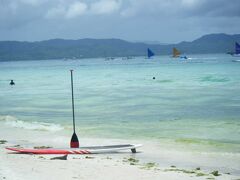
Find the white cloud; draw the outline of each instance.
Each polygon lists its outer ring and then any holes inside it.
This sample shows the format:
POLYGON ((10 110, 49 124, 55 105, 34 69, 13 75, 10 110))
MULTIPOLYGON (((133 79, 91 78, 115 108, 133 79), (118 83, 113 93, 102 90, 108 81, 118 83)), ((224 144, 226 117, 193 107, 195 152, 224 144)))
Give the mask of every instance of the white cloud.
POLYGON ((9 5, 9 7, 10 11, 15 13, 18 7, 17 3, 15 2, 11 2, 9 5))
POLYGON ((156 16, 158 14, 168 14, 172 12, 175 12, 179 6, 179 0, 167 0, 169 1, 161 0, 129 0, 128 6, 127 6, 121 11, 121 15, 126 17, 131 16, 139 16, 137 15, 143 16, 148 14, 149 15, 154 15, 156 16))
POLYGON ((225 0, 134 0, 0 0, 0 39, 14 39, 14 37, 22 39, 31 39, 28 37, 43 39, 54 37, 67 37, 71 38, 88 37, 121 37, 125 39, 140 39, 146 33, 148 38, 151 34, 153 38, 160 37, 165 38, 165 35, 169 34, 169 30, 176 33, 177 40, 184 32, 186 36, 194 36, 198 33, 202 34, 209 29, 208 32, 219 31, 230 33, 238 33, 239 23, 231 23, 238 22, 240 17, 240 0, 231 0, 231 3, 225 0), (32 33, 34 28, 39 34, 32 33), (82 31, 75 30, 79 28, 82 31))
POLYGON ((199 2, 199 0, 182 0, 182 4, 183 6, 192 7, 196 6, 199 2))
POLYGON ((203 17, 201 16, 210 17, 223 17, 227 16, 238 17, 240 16, 240 10, 239 12, 240 4, 240 0, 231 0, 231 3, 225 0, 168 0, 126 0, 125 3, 127 2, 127 6, 121 9, 121 15, 126 17, 131 16, 137 17, 142 16, 151 16, 156 18, 165 16, 166 18, 171 17, 177 18, 182 17, 190 17, 194 16, 203 17))
POLYGON ((117 0, 101 0, 91 4, 91 12, 94 14, 110 14, 115 12, 119 10, 121 6, 121 1, 117 0))
POLYGON ((80 2, 76 2, 72 4, 71 4, 67 10, 66 13, 65 17, 68 18, 73 18, 83 14, 86 13, 87 9, 87 5, 84 3, 80 2))
POLYGON ((45 17, 48 18, 61 18, 63 17, 67 19, 71 19, 85 14, 111 14, 118 11, 121 7, 121 1, 119 0, 98 0, 88 4, 79 1, 63 0, 56 0, 59 2, 57 6, 55 7, 50 8, 47 12, 45 17))
POLYGON ((54 7, 47 12, 46 17, 49 18, 55 18, 64 16, 66 12, 66 9, 61 5, 57 6, 59 7, 54 7))
POLYGON ((121 11, 120 15, 124 17, 129 17, 133 16, 137 13, 136 10, 137 9, 132 8, 128 8, 126 9, 121 11))
MULTIPOLYGON (((171 16, 182 16, 186 14, 194 14, 195 10, 200 9, 203 7, 208 6, 208 1, 206 0, 156 0, 128 0, 128 6, 124 6, 126 7, 121 11, 121 15, 125 17, 132 16, 155 16, 153 17, 164 16, 168 17, 171 16)), ((216 1, 218 0, 213 0, 216 1)))
POLYGON ((61 18, 63 17, 69 19, 77 17, 86 13, 88 8, 87 4, 77 1, 76 1, 71 4, 68 4, 68 6, 65 4, 61 4, 56 7, 54 7, 49 10, 48 11, 46 15, 47 18, 61 18))

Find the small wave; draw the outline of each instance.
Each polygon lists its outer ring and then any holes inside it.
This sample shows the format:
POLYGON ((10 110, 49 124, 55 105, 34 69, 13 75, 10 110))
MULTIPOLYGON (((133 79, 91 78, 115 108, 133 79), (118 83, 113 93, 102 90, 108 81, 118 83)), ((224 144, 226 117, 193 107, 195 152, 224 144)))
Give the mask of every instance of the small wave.
POLYGON ((193 58, 191 59, 196 59, 209 60, 215 60, 219 58, 217 57, 195 57, 197 58, 193 58))
POLYGON ((0 116, 0 121, 5 121, 5 124, 12 127, 25 129, 30 130, 48 131, 54 132, 59 131, 63 129, 64 129, 61 125, 57 124, 47 123, 43 122, 39 122, 33 121, 35 122, 29 122, 17 119, 17 118, 12 116, 6 115, 8 116, 0 116))
POLYGON ((239 60, 232 60, 232 62, 240 62, 240 58, 239 60))
POLYGON ((224 77, 217 77, 210 75, 206 76, 205 76, 201 78, 201 81, 204 82, 227 82, 230 80, 228 78, 224 77))
POLYGON ((157 80, 157 82, 162 83, 170 83, 174 81, 170 79, 164 79, 162 80, 157 80))

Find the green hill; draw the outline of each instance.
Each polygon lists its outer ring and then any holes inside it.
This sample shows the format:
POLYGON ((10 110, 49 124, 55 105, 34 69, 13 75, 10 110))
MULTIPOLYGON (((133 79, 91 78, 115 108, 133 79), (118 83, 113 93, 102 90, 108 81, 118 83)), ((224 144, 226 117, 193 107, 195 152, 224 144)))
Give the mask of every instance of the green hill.
POLYGON ((240 42, 240 34, 233 35, 221 34, 210 34, 202 37, 191 42, 183 42, 176 44, 170 44, 166 45, 158 44, 134 43, 118 39, 85 39, 73 40, 55 39, 43 41, 35 42, 4 41, 0 41, 0 61, 28 60, 60 59, 67 58, 83 58, 106 57, 113 57, 136 56, 146 56, 146 49, 150 48, 154 51, 156 55, 164 55, 171 54, 173 46, 177 48, 181 51, 187 54, 202 53, 224 53, 229 52, 234 50, 234 45, 235 41, 240 42))

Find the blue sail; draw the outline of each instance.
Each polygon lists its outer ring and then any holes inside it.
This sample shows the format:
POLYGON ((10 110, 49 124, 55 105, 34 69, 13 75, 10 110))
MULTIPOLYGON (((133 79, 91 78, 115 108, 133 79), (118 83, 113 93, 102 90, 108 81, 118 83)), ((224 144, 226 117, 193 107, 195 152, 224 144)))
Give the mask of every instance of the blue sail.
POLYGON ((148 53, 148 58, 150 58, 155 55, 149 48, 147 49, 148 53))
POLYGON ((235 54, 240 54, 240 46, 236 41, 235 46, 235 54))

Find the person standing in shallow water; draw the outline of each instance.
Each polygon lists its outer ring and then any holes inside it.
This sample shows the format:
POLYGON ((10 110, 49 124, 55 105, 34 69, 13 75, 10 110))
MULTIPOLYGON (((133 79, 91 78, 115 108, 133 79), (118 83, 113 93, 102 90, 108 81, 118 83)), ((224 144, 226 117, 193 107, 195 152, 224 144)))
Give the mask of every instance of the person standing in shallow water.
POLYGON ((13 85, 15 85, 15 83, 12 79, 10 83, 11 87, 13 85))

